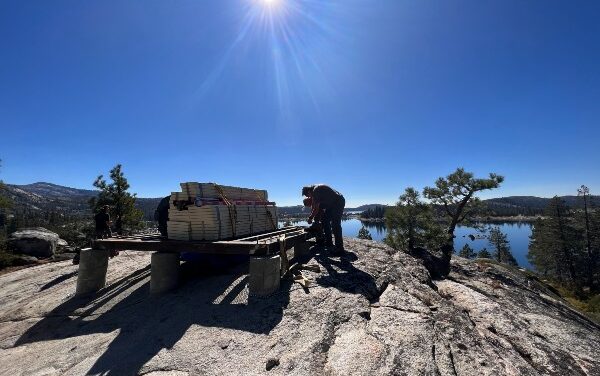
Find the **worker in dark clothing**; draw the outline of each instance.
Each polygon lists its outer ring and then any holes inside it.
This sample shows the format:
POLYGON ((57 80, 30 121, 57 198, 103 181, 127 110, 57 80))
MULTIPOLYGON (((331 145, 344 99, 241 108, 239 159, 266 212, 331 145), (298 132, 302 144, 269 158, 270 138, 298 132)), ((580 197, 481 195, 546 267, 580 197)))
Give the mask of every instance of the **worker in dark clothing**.
POLYGON ((345 197, 329 186, 322 184, 303 187, 302 192, 304 196, 312 198, 312 210, 307 222, 311 224, 313 220, 320 210, 324 210, 321 218, 325 235, 325 244, 328 248, 333 246, 332 237, 332 229, 335 240, 335 246, 334 253, 340 253, 344 252, 341 223, 343 212, 345 205, 345 197))
MULTIPOLYGON (((315 236, 316 244, 320 246, 325 245, 325 237, 323 231, 322 218, 324 210, 320 209, 314 217, 312 225, 306 230, 315 236)), ((308 197, 303 200, 304 206, 312 209, 312 198, 308 197)))
POLYGON ((112 236, 112 233, 110 227, 111 222, 109 212, 109 205, 104 205, 101 211, 95 215, 94 220, 95 218, 95 226, 96 238, 99 239, 107 238, 112 236))
POLYGON ((168 218, 169 204, 170 196, 167 196, 160 201, 154 214, 154 218, 158 223, 158 229, 161 235, 168 238, 167 226, 168 218))

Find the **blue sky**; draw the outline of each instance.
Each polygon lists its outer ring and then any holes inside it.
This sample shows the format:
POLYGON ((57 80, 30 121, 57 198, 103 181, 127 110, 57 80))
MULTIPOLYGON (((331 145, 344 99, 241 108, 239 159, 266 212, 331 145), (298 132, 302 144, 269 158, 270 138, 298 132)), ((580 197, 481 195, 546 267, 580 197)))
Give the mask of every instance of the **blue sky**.
POLYGON ((600 189, 600 1, 365 1, 270 0, 160 1, 54 1, 0 1, 0 157, 3 161, 0 177, 6 182, 20 184, 42 181, 89 189, 95 177, 121 162, 134 192, 143 197, 163 196, 178 188, 179 181, 213 181, 225 184, 266 188, 279 205, 300 204, 300 186, 323 181, 343 192, 350 206, 372 202, 393 203, 406 186, 422 187, 461 166, 482 176, 494 171, 507 177, 503 187, 484 196, 576 194, 576 188, 585 182, 596 195, 600 189))

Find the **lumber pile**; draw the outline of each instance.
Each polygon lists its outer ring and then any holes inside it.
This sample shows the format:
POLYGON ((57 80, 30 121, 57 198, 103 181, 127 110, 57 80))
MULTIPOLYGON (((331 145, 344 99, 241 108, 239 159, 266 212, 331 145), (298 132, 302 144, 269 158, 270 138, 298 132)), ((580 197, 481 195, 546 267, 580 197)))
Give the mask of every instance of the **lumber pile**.
POLYGON ((189 182, 180 184, 182 191, 171 193, 169 212, 169 220, 167 224, 168 238, 176 240, 216 240, 238 238, 277 229, 277 210, 274 202, 268 201, 268 195, 266 191, 246 188, 223 186, 213 183, 203 183, 189 182))

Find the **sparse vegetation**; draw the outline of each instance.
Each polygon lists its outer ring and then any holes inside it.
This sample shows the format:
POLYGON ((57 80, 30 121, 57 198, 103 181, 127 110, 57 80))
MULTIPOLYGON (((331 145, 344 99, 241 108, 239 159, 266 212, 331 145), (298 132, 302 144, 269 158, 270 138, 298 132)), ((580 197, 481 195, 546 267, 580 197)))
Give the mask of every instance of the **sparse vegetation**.
POLYGON ((461 168, 445 177, 438 178, 434 187, 424 187, 423 196, 430 201, 427 205, 421 202, 417 191, 413 188, 408 188, 401 197, 392 214, 386 217, 386 224, 391 235, 387 241, 392 247, 413 249, 422 245, 417 243, 433 242, 434 244, 426 244, 427 248, 434 252, 440 251, 441 256, 438 273, 443 276, 449 273, 451 255, 454 253, 454 233, 457 226, 463 223, 472 223, 476 215, 484 207, 476 196, 478 192, 497 188, 505 180, 502 176, 492 173, 485 179, 474 177, 473 173, 468 172, 461 168), (423 235, 425 242, 418 239, 423 235), (436 244, 441 237, 441 244, 436 244), (438 230, 443 227, 443 231, 438 230))
POLYGON ((359 239, 372 240, 372 237, 370 233, 367 228, 363 226, 359 231, 357 236, 359 239))
POLYGON ((432 207, 422 202, 419 193, 415 188, 408 187, 395 206, 388 209, 386 213, 386 226, 388 230, 388 234, 385 240, 387 244, 397 249, 406 249, 411 251, 418 247, 425 248, 434 249, 443 243, 443 229, 435 219, 432 207))
POLYGON ((102 174, 92 183, 99 191, 98 197, 93 197, 90 201, 90 206, 95 214, 105 205, 109 205, 111 217, 113 220, 116 231, 119 234, 127 233, 142 228, 142 220, 143 212, 135 207, 136 195, 127 191, 130 187, 126 178, 122 170, 122 166, 118 163, 110 172, 110 178, 113 182, 107 183, 102 174))
POLYGON ((458 254, 461 258, 462 257, 470 259, 474 259, 476 256, 477 258, 477 253, 468 245, 470 244, 465 244, 458 254))
POLYGON ((510 249, 510 245, 507 238, 506 234, 501 231, 499 227, 493 227, 490 231, 488 237, 489 245, 493 248, 492 256, 497 262, 503 263, 514 266, 518 265, 516 260, 512 254, 510 249))

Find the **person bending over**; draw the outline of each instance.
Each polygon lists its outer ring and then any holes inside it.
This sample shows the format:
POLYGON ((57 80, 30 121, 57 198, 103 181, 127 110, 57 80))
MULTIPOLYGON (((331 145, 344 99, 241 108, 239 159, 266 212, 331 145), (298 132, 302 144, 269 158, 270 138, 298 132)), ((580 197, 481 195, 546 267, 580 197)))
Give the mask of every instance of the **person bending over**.
POLYGON ((335 240, 334 253, 342 253, 344 250, 341 223, 343 212, 345 205, 345 199, 343 195, 329 186, 320 184, 302 187, 302 195, 312 199, 312 210, 307 222, 311 224, 321 209, 323 211, 321 219, 325 236, 325 245, 328 247, 333 247, 332 236, 332 229, 335 240))

